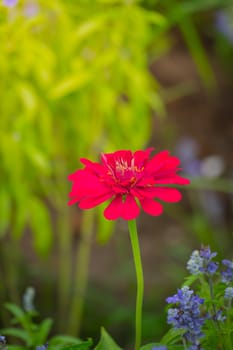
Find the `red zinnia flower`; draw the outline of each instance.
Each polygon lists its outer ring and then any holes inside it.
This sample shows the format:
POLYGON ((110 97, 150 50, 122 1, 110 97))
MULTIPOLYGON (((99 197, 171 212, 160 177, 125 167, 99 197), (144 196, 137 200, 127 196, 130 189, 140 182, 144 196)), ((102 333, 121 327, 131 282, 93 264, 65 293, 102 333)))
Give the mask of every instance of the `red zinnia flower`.
POLYGON ((180 192, 174 188, 163 186, 166 185, 185 185, 191 182, 187 179, 177 175, 178 167, 180 162, 178 158, 170 156, 168 151, 163 151, 150 158, 151 148, 144 151, 140 150, 133 153, 129 150, 122 150, 112 153, 101 155, 101 163, 92 162, 86 159, 79 159, 86 167, 68 176, 68 179, 73 182, 72 189, 69 195, 71 199, 68 204, 71 205, 78 202, 81 209, 87 209, 92 208, 112 198, 111 202, 104 211, 105 219, 114 220, 120 217, 126 220, 130 220, 135 218, 139 215, 140 207, 148 214, 156 216, 161 214, 163 209, 159 202, 154 200, 154 198, 167 202, 178 202, 181 198, 180 192))

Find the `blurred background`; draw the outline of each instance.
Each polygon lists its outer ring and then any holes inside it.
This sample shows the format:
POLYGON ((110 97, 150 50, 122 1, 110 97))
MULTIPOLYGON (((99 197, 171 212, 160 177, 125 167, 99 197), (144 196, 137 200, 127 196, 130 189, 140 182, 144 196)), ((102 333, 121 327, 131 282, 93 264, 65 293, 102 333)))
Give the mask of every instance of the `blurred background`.
POLYGON ((178 204, 165 206, 165 213, 160 217, 139 216, 138 223, 145 276, 145 292, 143 334, 143 342, 158 341, 167 328, 164 310, 166 296, 173 294, 186 275, 185 264, 192 251, 205 244, 218 251, 219 257, 232 258, 232 209, 233 171, 232 167, 233 63, 233 6, 231 0, 34 0, 0 0, 0 258, 0 328, 9 325, 9 315, 3 305, 7 300, 22 305, 23 293, 31 285, 36 291, 35 305, 42 319, 50 315, 54 320, 53 332, 98 339, 100 326, 104 326, 123 348, 130 348, 133 342, 135 294, 135 275, 126 222, 108 222, 103 219, 102 208, 81 213, 77 207, 67 208, 67 200, 70 187, 66 176, 80 167, 79 157, 98 159, 99 153, 123 149, 134 150, 151 146, 157 151, 168 149, 181 159, 184 174, 192 180, 191 185, 183 190, 183 201, 178 204))

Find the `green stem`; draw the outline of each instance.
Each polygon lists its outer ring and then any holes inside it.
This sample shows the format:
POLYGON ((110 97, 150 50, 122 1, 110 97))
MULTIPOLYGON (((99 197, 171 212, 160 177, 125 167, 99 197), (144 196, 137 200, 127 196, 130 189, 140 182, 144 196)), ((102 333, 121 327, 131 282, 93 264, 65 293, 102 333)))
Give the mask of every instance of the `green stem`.
POLYGON ((227 337, 226 341, 227 345, 227 349, 232 350, 233 350, 233 346, 232 341, 231 332, 232 324, 230 311, 231 307, 231 299, 229 299, 229 302, 227 308, 227 337))
POLYGON ((20 304, 21 301, 19 289, 18 287, 19 283, 18 275, 19 271, 20 270, 16 268, 19 266, 20 257, 18 253, 18 249, 16 241, 12 238, 10 237, 9 241, 5 242, 3 251, 2 251, 4 263, 4 272, 5 278, 7 298, 12 302, 16 304, 20 304))
POLYGON ((187 350, 187 344, 185 339, 182 335, 182 340, 184 348, 184 350, 187 350))
POLYGON ((142 323, 142 308, 143 302, 144 282, 142 264, 141 259, 140 248, 139 244, 137 231, 136 220, 130 220, 132 221, 128 221, 128 225, 130 236, 132 248, 135 267, 136 272, 137 284, 137 288, 136 309, 135 330, 136 330, 135 341, 135 350, 139 350, 140 348, 141 343, 142 323))
POLYGON ((71 240, 71 234, 69 225, 68 209, 64 210, 63 208, 63 213, 59 211, 58 224, 58 228, 57 228, 59 239, 58 237, 59 251, 59 264, 58 287, 58 299, 59 317, 58 326, 60 331, 64 331, 64 317, 67 317, 68 309, 68 305, 70 289, 71 279, 71 258, 70 260, 71 254, 71 249, 72 245, 71 240))
POLYGON ((83 212, 81 231, 81 239, 77 256, 76 265, 76 269, 74 281, 74 287, 70 307, 70 311, 68 323, 68 332, 73 335, 79 336, 84 307, 85 297, 88 281, 88 275, 90 256, 92 237, 94 221, 94 214, 93 210, 83 212))

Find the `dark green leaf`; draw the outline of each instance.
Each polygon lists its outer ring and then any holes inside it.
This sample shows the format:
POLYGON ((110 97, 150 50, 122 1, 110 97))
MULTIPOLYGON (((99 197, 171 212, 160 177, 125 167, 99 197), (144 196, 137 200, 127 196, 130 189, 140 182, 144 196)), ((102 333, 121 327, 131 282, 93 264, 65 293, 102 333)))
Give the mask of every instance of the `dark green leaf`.
POLYGON ((99 342, 95 348, 95 350, 122 350, 114 341, 108 333, 106 332, 104 328, 101 328, 101 338, 99 342))
POLYGON ((185 333, 185 330, 178 329, 174 329, 172 328, 162 337, 161 342, 163 344, 168 345, 175 344, 176 342, 181 340, 181 336, 185 333))
POLYGON ((52 319, 45 319, 38 328, 37 332, 36 333, 36 343, 39 344, 43 344, 45 343, 47 339, 53 323, 52 319))
POLYGON ((15 337, 22 340, 27 344, 29 343, 30 339, 27 331, 21 329, 13 328, 5 328, 7 329, 2 329, 1 332, 5 335, 7 335, 15 337))

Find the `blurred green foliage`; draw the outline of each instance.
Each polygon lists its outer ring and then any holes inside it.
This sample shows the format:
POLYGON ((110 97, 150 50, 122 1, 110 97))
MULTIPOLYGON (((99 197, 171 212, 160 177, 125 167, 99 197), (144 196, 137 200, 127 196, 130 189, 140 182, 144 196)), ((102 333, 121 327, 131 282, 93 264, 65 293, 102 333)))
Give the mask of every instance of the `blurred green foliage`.
POLYGON ((150 135, 150 114, 153 108, 162 113, 162 102, 158 93, 158 85, 148 71, 147 62, 147 47, 153 39, 153 29, 164 26, 165 18, 157 12, 151 12, 135 4, 128 5, 124 2, 74 1, 66 2, 57 0, 50 2, 45 1, 33 2, 22 1, 13 8, 1 8, 0 37, 1 46, 0 59, 1 82, 0 86, 1 106, 0 136, 1 184, 0 190, 1 214, 1 236, 9 227, 15 238, 19 238, 25 226, 29 224, 34 234, 36 250, 40 253, 46 253, 51 245, 51 225, 45 198, 55 207, 64 206, 65 198, 66 174, 77 167, 79 157, 90 155, 94 158, 100 151, 121 148, 137 148, 144 147, 150 135))
POLYGON ((1 104, 0 135, 1 139, 0 148, 1 179, 0 192, 0 231, 3 236, 9 227, 15 238, 19 238, 23 232, 26 225, 30 225, 35 239, 35 247, 39 253, 47 253, 52 243, 52 232, 50 218, 48 214, 46 199, 55 207, 64 206, 65 184, 66 173, 77 167, 79 156, 90 155, 94 158, 99 152, 120 148, 139 148, 145 146, 150 136, 150 117, 153 109, 160 115, 164 115, 164 105, 159 93, 159 84, 148 70, 148 48, 153 46, 153 53, 157 58, 161 53, 162 47, 160 42, 166 40, 165 35, 174 24, 179 25, 204 80, 207 84, 212 84, 214 80, 212 72, 190 16, 198 11, 224 5, 229 1, 143 1, 88 1, 30 1, 20 1, 13 9, 1 6, 0 25, 0 69, 1 79, 0 88, 1 104))

